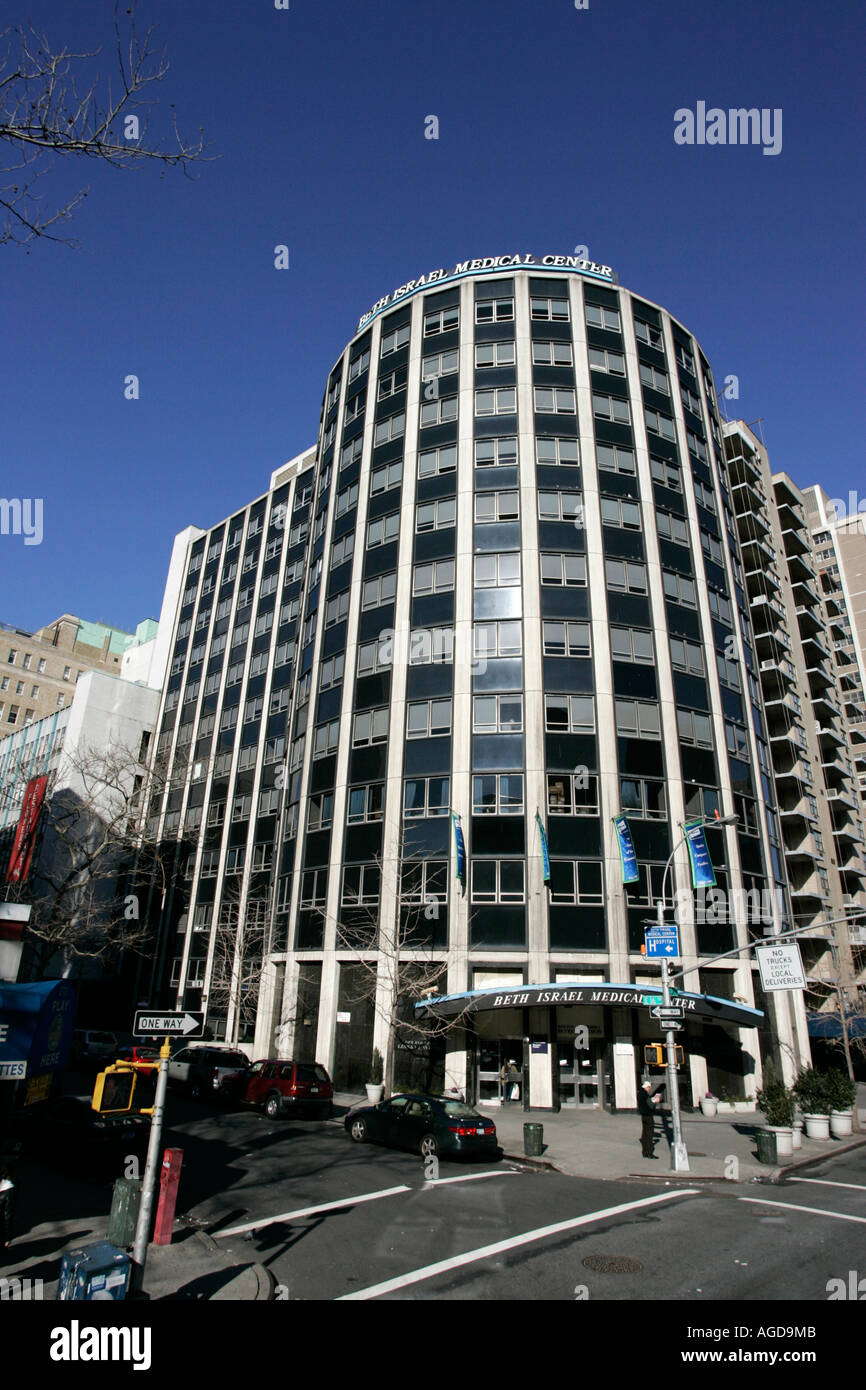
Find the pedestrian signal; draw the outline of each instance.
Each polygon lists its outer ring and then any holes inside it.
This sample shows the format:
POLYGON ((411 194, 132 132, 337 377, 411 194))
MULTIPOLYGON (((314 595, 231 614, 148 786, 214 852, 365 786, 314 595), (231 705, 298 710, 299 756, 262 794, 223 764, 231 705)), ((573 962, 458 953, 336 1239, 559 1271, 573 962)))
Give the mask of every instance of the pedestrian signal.
POLYGON ((151 1115, 153 1111, 158 1067, 150 1064, 122 1063, 109 1066, 97 1076, 91 1104, 92 1109, 103 1115, 116 1115, 130 1113, 151 1115))
MULTIPOLYGON (((660 1043, 644 1045, 644 1059, 646 1066, 667 1067, 667 1050, 665 1045, 660 1043)), ((675 1065, 681 1068, 684 1064, 684 1048, 680 1045, 675 1045, 675 1065)))

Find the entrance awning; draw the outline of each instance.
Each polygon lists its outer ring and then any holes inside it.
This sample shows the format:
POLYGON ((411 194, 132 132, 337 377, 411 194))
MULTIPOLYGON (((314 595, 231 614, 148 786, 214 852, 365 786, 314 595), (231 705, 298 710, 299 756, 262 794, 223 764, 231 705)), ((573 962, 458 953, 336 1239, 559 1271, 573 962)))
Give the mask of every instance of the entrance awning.
MULTIPOLYGON (((546 1006, 650 1007, 663 1004, 661 992, 638 986, 602 982, 591 985, 544 984, 504 987, 495 986, 462 993, 434 997, 415 1003, 415 1010, 438 1017, 447 1017, 501 1009, 546 1006)), ((743 1004, 703 994, 686 993, 670 988, 671 1002, 682 1006, 686 1017, 702 1017, 743 1027, 759 1027, 764 1017, 763 1012, 743 1004)))
MULTIPOLYGON (((809 1037, 829 1039, 840 1039, 842 1035, 841 1019, 838 1013, 828 1014, 807 1014, 807 1021, 809 1037)), ((866 1038, 866 1016, 846 1013, 847 1030, 849 1038, 866 1038)))

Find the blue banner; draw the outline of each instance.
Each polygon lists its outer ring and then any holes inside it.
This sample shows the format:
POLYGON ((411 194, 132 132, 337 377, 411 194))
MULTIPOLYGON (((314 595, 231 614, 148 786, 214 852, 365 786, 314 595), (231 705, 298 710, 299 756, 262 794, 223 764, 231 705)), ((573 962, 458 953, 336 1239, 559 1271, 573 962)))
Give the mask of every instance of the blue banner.
POLYGON ((536 816, 543 861, 543 881, 548 884, 550 880, 550 863, 548 843, 546 832, 538 810, 536 816))
POLYGON ((636 882, 640 878, 635 849, 626 817, 621 815, 613 819, 617 834, 622 866, 622 880, 624 884, 636 882))
POLYGON ((459 816, 452 811, 452 819, 454 827, 456 856, 456 877, 461 881, 465 880, 466 864, 465 842, 459 816))
POLYGON ((702 823, 698 821, 687 823, 683 827, 690 856, 693 887, 696 889, 702 887, 712 887, 717 884, 702 823))

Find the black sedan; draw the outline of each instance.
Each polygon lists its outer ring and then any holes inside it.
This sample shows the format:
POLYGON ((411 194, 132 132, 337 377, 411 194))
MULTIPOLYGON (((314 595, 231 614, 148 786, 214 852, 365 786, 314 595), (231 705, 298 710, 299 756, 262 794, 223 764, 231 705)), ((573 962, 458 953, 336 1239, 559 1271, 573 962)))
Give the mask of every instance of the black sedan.
POLYGON ((419 1153, 424 1157, 468 1155, 498 1157, 500 1153, 492 1121, 478 1113, 463 1101, 420 1094, 399 1094, 374 1106, 363 1106, 350 1111, 345 1120, 345 1128, 356 1143, 374 1142, 419 1153))

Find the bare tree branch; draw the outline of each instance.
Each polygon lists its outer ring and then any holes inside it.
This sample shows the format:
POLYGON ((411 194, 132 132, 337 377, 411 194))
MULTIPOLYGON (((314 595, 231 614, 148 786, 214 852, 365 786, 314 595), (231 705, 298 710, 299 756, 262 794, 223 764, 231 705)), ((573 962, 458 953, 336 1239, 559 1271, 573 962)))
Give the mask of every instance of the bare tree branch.
MULTIPOLYGON (((43 970, 54 957, 60 956, 65 974, 76 959, 88 958, 111 963, 126 949, 144 953, 150 948, 152 929, 142 908, 149 881, 158 872, 164 876, 161 847, 143 833, 141 795, 147 770, 139 760, 139 751, 115 743, 95 749, 85 746, 61 754, 60 767, 53 772, 40 819, 40 841, 28 882, 11 891, 25 895, 33 910, 24 936, 37 971, 43 970)), ((159 781, 159 767, 152 767, 150 775, 159 781)))
POLYGON ((164 81, 170 68, 164 52, 153 49, 153 26, 140 39, 136 30, 134 2, 125 11, 125 22, 121 20, 118 4, 114 8, 116 80, 103 82, 93 67, 102 50, 76 52, 65 46, 54 50, 46 35, 29 26, 11 26, 0 37, 6 51, 0 57, 0 139, 14 151, 14 160, 0 169, 0 205, 6 216, 0 224, 0 243, 26 244, 39 236, 75 247, 73 239, 53 235, 49 229, 69 219, 89 191, 83 188, 54 210, 44 209, 37 183, 61 155, 96 160, 120 169, 155 162, 165 167, 179 167, 190 178, 190 165, 207 159, 201 127, 197 139, 187 142, 181 137, 172 106, 173 141, 147 141, 146 109, 156 104, 150 89, 164 81))

